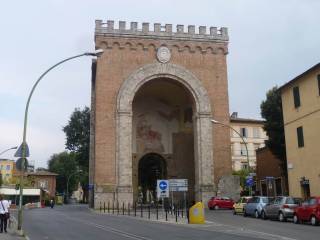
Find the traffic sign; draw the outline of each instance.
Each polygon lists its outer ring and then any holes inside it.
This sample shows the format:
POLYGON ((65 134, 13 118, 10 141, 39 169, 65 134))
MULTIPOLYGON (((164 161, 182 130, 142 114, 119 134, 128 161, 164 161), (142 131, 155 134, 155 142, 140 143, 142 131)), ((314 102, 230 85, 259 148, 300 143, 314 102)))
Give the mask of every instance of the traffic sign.
POLYGON ((247 176, 246 179, 245 185, 249 187, 252 187, 254 185, 254 181, 252 176, 247 176))
MULTIPOLYGON (((15 154, 14 153, 14 157, 18 157, 21 158, 23 157, 22 154, 23 142, 19 147, 15 154)), ((25 145, 25 157, 29 157, 30 153, 29 155, 29 148, 27 142, 25 145)))
POLYGON ((167 180, 157 180, 157 197, 160 198, 169 197, 169 181, 167 180))
POLYGON ((188 191, 188 179, 169 179, 170 191, 173 192, 184 192, 188 191))

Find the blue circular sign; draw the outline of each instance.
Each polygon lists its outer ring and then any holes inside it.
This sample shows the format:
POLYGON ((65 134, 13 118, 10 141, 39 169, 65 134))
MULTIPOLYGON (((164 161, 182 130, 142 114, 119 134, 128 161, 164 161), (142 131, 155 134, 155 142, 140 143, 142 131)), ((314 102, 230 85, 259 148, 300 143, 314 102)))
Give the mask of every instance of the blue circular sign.
POLYGON ((166 190, 168 186, 167 182, 165 181, 161 181, 159 184, 159 188, 162 190, 166 190))

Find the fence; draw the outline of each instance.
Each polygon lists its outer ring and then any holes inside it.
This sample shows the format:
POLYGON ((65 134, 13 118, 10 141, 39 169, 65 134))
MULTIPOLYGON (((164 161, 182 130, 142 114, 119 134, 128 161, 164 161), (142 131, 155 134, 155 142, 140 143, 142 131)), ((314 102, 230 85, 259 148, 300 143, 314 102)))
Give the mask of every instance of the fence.
POLYGON ((175 204, 172 206, 165 207, 164 205, 156 204, 148 204, 136 203, 130 204, 115 202, 100 202, 100 206, 99 209, 100 213, 105 213, 115 215, 120 215, 147 219, 151 220, 155 220, 180 223, 188 223, 188 208, 186 208, 184 204, 175 204))

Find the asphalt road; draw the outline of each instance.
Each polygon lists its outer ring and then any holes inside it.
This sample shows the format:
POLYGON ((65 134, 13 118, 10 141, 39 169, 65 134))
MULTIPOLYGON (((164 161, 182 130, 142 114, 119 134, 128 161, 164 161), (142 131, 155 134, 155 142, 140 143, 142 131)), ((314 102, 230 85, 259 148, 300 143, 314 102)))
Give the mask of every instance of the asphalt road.
POLYGON ((24 220, 23 227, 28 237, 32 240, 41 240, 46 239, 53 240, 57 239, 61 240, 68 239, 86 240, 91 239, 126 240, 130 239, 141 240, 148 240, 199 239, 239 240, 268 239, 279 239, 284 240, 303 239, 314 240, 319 239, 320 233, 320 227, 314 227, 306 225, 295 225, 291 223, 283 223, 245 218, 241 216, 233 216, 231 212, 222 210, 206 212, 208 223, 204 225, 180 225, 155 222, 151 222, 138 218, 123 216, 115 216, 104 214, 99 214, 88 210, 86 206, 70 205, 61 207, 27 210, 24 213, 24 220))

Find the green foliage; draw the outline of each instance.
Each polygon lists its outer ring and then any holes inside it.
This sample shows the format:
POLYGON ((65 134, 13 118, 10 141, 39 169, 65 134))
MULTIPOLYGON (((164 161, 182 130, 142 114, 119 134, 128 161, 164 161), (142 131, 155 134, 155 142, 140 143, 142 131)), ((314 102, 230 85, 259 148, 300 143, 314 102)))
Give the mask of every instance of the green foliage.
POLYGON ((84 199, 87 195, 87 188, 89 180, 89 155, 90 133, 90 110, 87 106, 82 110, 76 108, 72 114, 68 123, 63 129, 66 135, 66 149, 71 150, 69 151, 75 155, 75 160, 77 163, 80 170, 81 168, 82 172, 80 176, 80 182, 83 188, 84 192, 84 199))
POLYGON ((251 172, 247 169, 242 169, 237 171, 233 171, 233 173, 231 174, 236 175, 240 177, 240 184, 243 190, 244 189, 246 188, 245 184, 246 180, 246 177, 249 176, 249 172, 251 172))
POLYGON ((284 175, 287 175, 286 153, 285 144, 285 138, 283 120, 282 108, 281 95, 280 91, 278 91, 277 85, 267 92, 266 96, 266 100, 262 102, 260 107, 261 109, 261 113, 262 117, 266 120, 264 125, 264 129, 266 132, 269 139, 266 142, 266 146, 270 149, 273 154, 279 158, 281 162, 280 166, 284 175))
POLYGON ((56 181, 56 189, 58 193, 66 193, 67 185, 68 177, 69 179, 69 193, 70 193, 75 190, 76 190, 77 184, 78 180, 79 182, 78 174, 74 174, 75 172, 79 170, 77 165, 76 158, 76 154, 72 153, 64 152, 61 153, 52 155, 49 161, 48 160, 48 165, 49 171, 54 172, 58 174, 56 181), (75 175, 70 177, 71 173, 75 175))

